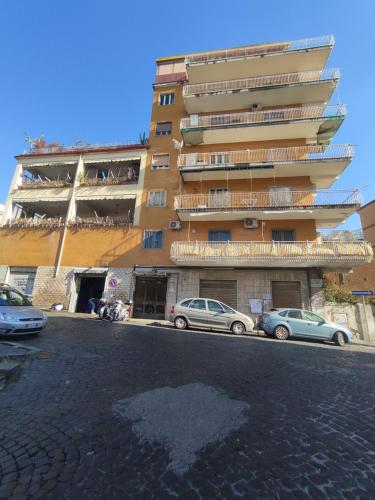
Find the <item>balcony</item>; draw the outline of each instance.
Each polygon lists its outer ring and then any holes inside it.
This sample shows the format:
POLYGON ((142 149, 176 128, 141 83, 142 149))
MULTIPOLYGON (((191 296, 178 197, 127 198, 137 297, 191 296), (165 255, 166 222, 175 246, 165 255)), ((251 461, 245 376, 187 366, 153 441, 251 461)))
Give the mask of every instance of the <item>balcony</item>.
POLYGON ((140 167, 140 161, 128 160, 112 160, 99 162, 91 161, 85 163, 85 171, 79 180, 80 186, 96 186, 119 185, 136 184, 138 182, 140 167))
POLYGON ((133 224, 136 198, 120 199, 77 199, 76 204, 76 215, 69 220, 69 226, 78 227, 129 227, 133 224))
POLYGON ((310 103, 315 102, 327 102, 339 81, 340 74, 338 69, 327 69, 292 73, 287 73, 265 76, 213 82, 185 85, 183 89, 185 108, 189 114, 194 113, 225 111, 236 109, 244 109, 249 110, 252 106, 260 104, 264 107, 310 103))
POLYGON ((334 36, 324 36, 301 40, 248 46, 197 53, 186 57, 186 65, 189 83, 196 83, 263 75, 319 69, 323 69, 334 44, 334 36))
POLYGON ((267 178, 304 176, 310 177, 312 182, 319 188, 328 188, 348 165, 354 156, 354 146, 346 144, 339 145, 319 146, 314 145, 297 147, 277 148, 230 151, 214 151, 210 152, 181 154, 178 158, 178 165, 180 173, 184 181, 198 181, 267 178))
POLYGON ((57 198, 62 199, 67 199, 70 194, 70 188, 72 188, 77 168, 77 162, 55 163, 44 163, 23 165, 22 172, 22 181, 18 184, 15 196, 17 198, 25 200, 39 198, 45 200, 49 199, 54 200, 57 198))
POLYGON ((182 118, 180 122, 180 128, 186 145, 192 145, 273 140, 279 140, 303 138, 310 142, 322 144, 328 143, 340 126, 346 114, 346 107, 342 105, 318 105, 299 107, 217 115, 192 115, 186 118, 182 118))
POLYGON ((348 270, 353 266, 371 262, 374 254, 370 244, 362 241, 348 242, 327 241, 323 242, 315 241, 293 242, 251 241, 225 242, 209 242, 205 241, 183 242, 176 241, 171 244, 171 260, 181 266, 228 267, 290 267, 294 268, 319 267, 330 269, 343 269, 348 270))
POLYGON ((271 190, 267 192, 227 192, 210 194, 188 194, 176 196, 174 202, 177 213, 181 221, 205 221, 238 220, 246 218, 255 218, 264 220, 315 219, 319 228, 326 228, 335 227, 360 207, 361 199, 359 190, 323 190, 309 191, 271 190))
POLYGON ((12 217, 6 222, 5 226, 13 228, 56 228, 63 227, 65 224, 68 207, 68 202, 57 199, 53 201, 44 201, 39 200, 31 201, 31 200, 22 202, 14 201, 12 209, 12 217))

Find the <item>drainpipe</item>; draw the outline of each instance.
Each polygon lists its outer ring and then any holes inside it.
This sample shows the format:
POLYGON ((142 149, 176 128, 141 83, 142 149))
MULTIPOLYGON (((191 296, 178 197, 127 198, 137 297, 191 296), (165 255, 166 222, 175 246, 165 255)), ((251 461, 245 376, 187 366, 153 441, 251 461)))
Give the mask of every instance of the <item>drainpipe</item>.
POLYGON ((55 269, 54 274, 54 279, 58 276, 60 268, 66 236, 68 228, 68 223, 75 213, 76 209, 75 202, 75 193, 76 189, 79 184, 79 177, 80 173, 83 173, 83 158, 81 154, 80 156, 72 189, 71 197, 69 203, 66 219, 65 218, 63 233, 60 242, 58 252, 56 259, 55 269))

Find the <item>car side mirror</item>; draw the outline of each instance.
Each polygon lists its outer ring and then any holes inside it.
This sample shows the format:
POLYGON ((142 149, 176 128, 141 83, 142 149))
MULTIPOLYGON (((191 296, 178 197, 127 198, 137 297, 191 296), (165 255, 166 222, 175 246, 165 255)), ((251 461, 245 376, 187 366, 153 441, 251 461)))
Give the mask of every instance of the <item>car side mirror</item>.
POLYGON ((26 298, 28 302, 32 305, 33 300, 33 296, 31 295, 25 295, 26 298))

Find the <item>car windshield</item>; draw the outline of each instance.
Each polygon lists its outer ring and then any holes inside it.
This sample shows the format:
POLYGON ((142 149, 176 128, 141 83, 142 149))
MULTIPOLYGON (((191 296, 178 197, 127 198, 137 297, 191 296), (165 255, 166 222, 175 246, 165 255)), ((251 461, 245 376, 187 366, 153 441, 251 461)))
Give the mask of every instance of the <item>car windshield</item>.
POLYGON ((0 289, 0 306, 31 306, 31 302, 23 295, 15 290, 7 289, 0 289))

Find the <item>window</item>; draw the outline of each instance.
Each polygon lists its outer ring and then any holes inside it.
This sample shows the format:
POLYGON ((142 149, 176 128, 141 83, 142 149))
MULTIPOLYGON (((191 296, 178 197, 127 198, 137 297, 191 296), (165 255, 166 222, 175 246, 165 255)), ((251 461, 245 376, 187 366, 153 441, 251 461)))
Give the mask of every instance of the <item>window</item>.
POLYGON ((292 205, 292 194, 291 190, 289 186, 271 186, 269 189, 269 201, 271 206, 279 207, 281 206, 285 207, 286 206, 288 207, 292 205))
POLYGON ((192 300, 193 299, 188 299, 184 301, 181 303, 181 306, 186 307, 188 307, 192 300))
POLYGON ((164 94, 159 94, 159 105, 162 106, 166 105, 170 105, 174 104, 175 94, 173 93, 166 93, 164 94))
POLYGON ((153 249, 162 248, 163 232, 164 231, 158 230, 145 230, 143 236, 143 248, 146 249, 153 249))
POLYGON ((155 135, 158 136, 162 136, 171 135, 172 129, 172 122, 159 122, 156 124, 155 135))
POLYGON ((302 321, 302 312, 298 310, 289 310, 288 313, 288 318, 301 319, 302 321))
POLYGON ((168 169, 170 164, 170 155, 168 154, 157 154, 152 156, 152 162, 151 169, 154 170, 168 169))
POLYGON ((309 311, 304 311, 304 316, 306 320, 311 321, 317 322, 319 323, 324 322, 324 319, 317 315, 309 311))
POLYGON ((287 230, 280 230, 276 229, 278 230, 272 230, 272 240, 275 241, 296 241, 295 229, 287 230))
POLYGON ((150 207, 165 207, 166 205, 167 195, 167 191, 163 190, 159 190, 157 191, 151 191, 148 193, 148 197, 147 206, 150 207))
POLYGON ((289 311, 283 311, 279 313, 278 312, 279 316, 286 317, 286 316, 288 312, 289 311))
POLYGON ((226 313, 235 313, 235 310, 233 309, 227 305, 223 303, 220 303, 226 313))
POLYGON ((229 231, 209 231, 208 236, 209 243, 210 242, 226 242, 231 240, 231 232, 229 231))
POLYGON ((215 302, 217 301, 208 300, 207 303, 208 303, 208 307, 209 311, 214 312, 216 312, 223 313, 224 311, 220 304, 221 303, 215 302))
POLYGON ((206 307, 205 300, 201 299, 194 299, 190 304, 189 308, 195 309, 206 310, 206 307))

